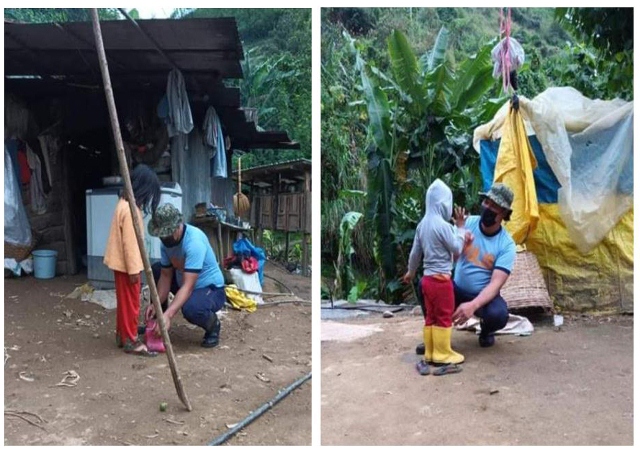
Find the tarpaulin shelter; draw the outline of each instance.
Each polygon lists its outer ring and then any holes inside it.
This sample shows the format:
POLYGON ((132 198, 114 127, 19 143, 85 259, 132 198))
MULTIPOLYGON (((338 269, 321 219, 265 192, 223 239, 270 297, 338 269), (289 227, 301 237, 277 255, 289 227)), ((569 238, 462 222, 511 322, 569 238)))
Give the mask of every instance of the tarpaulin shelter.
POLYGON ((520 112, 530 148, 520 153, 520 160, 499 155, 500 143, 514 139, 506 131, 515 129, 506 125, 515 119, 510 115, 508 102, 501 108, 492 120, 474 130, 474 147, 480 154, 483 185, 486 190, 494 180, 501 180, 512 188, 515 194, 514 215, 506 227, 518 242, 534 253, 542 269, 548 290, 557 308, 574 311, 633 312, 633 103, 617 99, 609 101, 588 99, 573 88, 549 88, 533 99, 520 98, 520 112))

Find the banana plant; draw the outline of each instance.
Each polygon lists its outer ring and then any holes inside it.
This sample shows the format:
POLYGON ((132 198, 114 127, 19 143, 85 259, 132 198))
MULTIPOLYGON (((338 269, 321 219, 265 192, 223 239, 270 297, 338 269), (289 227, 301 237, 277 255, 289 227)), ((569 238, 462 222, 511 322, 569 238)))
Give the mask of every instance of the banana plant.
POLYGON ((349 294, 355 285, 355 277, 351 263, 355 251, 352 245, 352 233, 363 214, 359 212, 349 211, 343 217, 340 226, 340 240, 338 256, 334 264, 336 278, 334 284, 335 293, 349 294))
MULTIPOLYGON (((367 107, 369 134, 373 143, 368 153, 368 199, 367 220, 376 230, 376 254, 382 278, 385 282, 382 296, 386 301, 396 284, 399 272, 398 247, 402 244, 399 238, 406 236, 407 223, 397 216, 398 200, 405 195, 403 187, 408 187, 404 165, 418 165, 420 174, 419 183, 426 188, 434 179, 455 171, 466 176, 467 172, 460 172, 468 159, 466 155, 471 149, 472 130, 487 117, 487 107, 493 114, 502 101, 481 102, 496 83, 492 76, 491 50, 495 42, 487 43, 475 54, 460 63, 456 70, 446 57, 448 31, 443 27, 438 34, 432 50, 417 59, 404 33, 394 30, 387 40, 391 74, 386 74, 366 62, 361 55, 357 42, 345 33, 355 57, 355 68, 360 77, 362 94, 367 107)), ((465 187, 469 184, 457 183, 457 187, 465 187)))

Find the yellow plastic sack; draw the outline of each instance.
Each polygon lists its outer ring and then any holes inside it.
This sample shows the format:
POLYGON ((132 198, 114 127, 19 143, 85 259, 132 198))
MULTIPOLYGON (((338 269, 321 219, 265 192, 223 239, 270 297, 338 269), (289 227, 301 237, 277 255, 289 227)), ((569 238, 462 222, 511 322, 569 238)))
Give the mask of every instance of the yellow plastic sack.
POLYGON ((230 285, 225 287, 225 293, 228 300, 232 305, 235 308, 239 310, 244 310, 249 312, 253 312, 257 309, 257 305, 256 301, 252 299, 247 296, 242 292, 234 285, 230 285))
POLYGON ((494 182, 501 182, 508 186, 514 192, 514 200, 512 204, 513 213, 510 220, 505 226, 517 244, 523 244, 529 235, 536 229, 539 218, 538 203, 533 174, 533 169, 537 168, 537 161, 530 146, 523 119, 519 111, 510 108, 507 119, 504 124, 502 137, 497 157, 494 176, 494 182))

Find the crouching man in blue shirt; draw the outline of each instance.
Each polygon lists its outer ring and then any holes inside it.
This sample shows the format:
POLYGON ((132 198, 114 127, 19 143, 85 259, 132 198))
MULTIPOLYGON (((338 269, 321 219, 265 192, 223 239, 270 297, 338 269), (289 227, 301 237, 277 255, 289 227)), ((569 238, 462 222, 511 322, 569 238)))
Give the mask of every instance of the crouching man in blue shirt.
MULTIPOLYGON (((162 243, 161 250, 161 261, 152 266, 166 327, 169 331, 172 317, 180 310, 187 321, 204 329, 205 333, 201 346, 210 348, 218 345, 221 325, 216 313, 223 307, 226 301, 224 286, 224 278, 210 243, 204 232, 194 226, 184 223, 182 215, 177 208, 170 204, 164 204, 157 209, 148 225, 148 232, 153 236, 159 237, 162 243), (175 295, 172 304, 168 305, 168 293, 172 291, 175 295)), ((156 333, 160 334, 158 322, 156 333)))

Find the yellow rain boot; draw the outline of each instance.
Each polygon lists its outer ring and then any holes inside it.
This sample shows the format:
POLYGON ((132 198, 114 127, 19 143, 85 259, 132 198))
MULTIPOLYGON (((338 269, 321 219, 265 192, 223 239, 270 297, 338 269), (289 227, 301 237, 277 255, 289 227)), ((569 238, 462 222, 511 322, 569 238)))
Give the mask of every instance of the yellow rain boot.
POLYGON ((424 326, 423 331, 423 336, 425 348, 424 359, 426 362, 431 363, 433 359, 433 352, 434 348, 432 330, 433 326, 424 326))
POLYGON ((451 339, 452 327, 447 328, 443 327, 433 326, 432 329, 433 351, 432 358, 433 363, 438 364, 459 364, 464 362, 464 356, 452 350, 451 345, 451 339))

